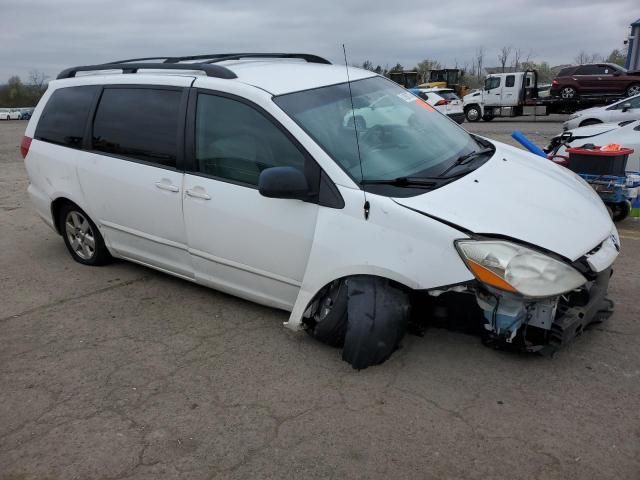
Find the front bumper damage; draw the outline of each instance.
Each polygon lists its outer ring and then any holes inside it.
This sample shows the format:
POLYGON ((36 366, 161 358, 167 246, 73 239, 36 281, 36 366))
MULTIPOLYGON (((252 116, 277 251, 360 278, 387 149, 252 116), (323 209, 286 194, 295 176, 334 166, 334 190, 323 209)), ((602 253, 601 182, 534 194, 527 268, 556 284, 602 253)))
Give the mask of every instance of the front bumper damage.
POLYGON ((603 321, 613 313, 613 302, 607 298, 608 284, 613 269, 608 268, 596 275, 580 289, 561 296, 542 299, 529 299, 491 288, 478 286, 474 288, 477 303, 482 312, 484 321, 484 338, 487 344, 497 347, 511 345, 520 350, 545 354, 551 354, 577 337, 592 323, 603 321))

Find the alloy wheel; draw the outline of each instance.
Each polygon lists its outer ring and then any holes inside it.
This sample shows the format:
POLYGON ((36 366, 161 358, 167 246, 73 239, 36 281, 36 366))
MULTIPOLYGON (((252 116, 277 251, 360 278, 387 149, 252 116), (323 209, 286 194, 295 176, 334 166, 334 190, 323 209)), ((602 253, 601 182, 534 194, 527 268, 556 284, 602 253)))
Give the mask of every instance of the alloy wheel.
POLYGON ((96 252, 96 241, 94 232, 87 218, 80 212, 73 210, 68 213, 65 220, 65 231, 71 248, 76 255, 83 260, 91 260, 96 252))

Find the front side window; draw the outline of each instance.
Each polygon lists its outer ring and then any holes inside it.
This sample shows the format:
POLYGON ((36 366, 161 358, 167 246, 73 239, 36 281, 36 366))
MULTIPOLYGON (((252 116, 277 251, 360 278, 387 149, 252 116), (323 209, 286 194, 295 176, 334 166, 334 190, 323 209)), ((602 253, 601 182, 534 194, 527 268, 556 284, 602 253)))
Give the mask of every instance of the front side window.
POLYGON ((90 110, 99 87, 95 86, 62 87, 54 91, 46 105, 37 126, 35 134, 36 139, 74 148, 82 148, 83 137, 90 110))
POLYGON ((466 132, 419 98, 392 82, 379 76, 351 82, 351 97, 346 83, 283 95, 274 98, 275 102, 299 125, 356 181, 369 180, 387 180, 401 177, 434 175, 443 172, 457 157, 480 148, 474 139, 466 132))
POLYGON ((141 88, 105 88, 97 109, 93 126, 93 150, 127 157, 167 167, 176 167, 178 140, 178 127, 180 116, 181 90, 141 88))
POLYGON ((196 132, 195 153, 198 172, 218 178, 257 187, 260 174, 266 168, 278 166, 291 166, 304 170, 305 157, 278 127, 259 111, 243 102, 225 97, 199 93, 196 110, 196 132))
POLYGON ((491 90, 499 87, 501 82, 501 78, 499 77, 488 77, 485 81, 485 90, 491 90))

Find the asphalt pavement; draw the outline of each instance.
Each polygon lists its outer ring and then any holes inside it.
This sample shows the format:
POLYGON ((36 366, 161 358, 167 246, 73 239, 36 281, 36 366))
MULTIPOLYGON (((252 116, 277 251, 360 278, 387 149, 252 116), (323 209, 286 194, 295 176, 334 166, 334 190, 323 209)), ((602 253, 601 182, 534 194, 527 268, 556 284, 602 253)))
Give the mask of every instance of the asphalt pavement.
MULTIPOLYGON (((619 225, 623 247, 610 288, 617 312, 605 323, 595 326, 552 358, 489 350, 475 337, 439 329, 429 329, 425 337, 407 336, 401 349, 385 364, 358 372, 340 360, 339 351, 282 327, 288 315, 123 261, 96 269, 73 262, 61 239, 39 219, 26 197, 28 181, 18 147, 26 122, 0 122, 0 480, 55 479, 242 479, 246 478, 479 479, 640 479, 640 223, 630 219, 619 225)), ((465 126, 491 138, 510 141, 509 133, 516 127, 539 142, 561 130, 558 120, 508 122, 498 119, 465 126)))

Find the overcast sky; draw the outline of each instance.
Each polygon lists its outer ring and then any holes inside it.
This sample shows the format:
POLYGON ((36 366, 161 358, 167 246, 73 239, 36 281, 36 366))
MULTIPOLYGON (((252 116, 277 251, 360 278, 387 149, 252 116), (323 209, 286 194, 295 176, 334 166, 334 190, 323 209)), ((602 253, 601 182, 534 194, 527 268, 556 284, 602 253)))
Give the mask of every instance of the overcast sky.
POLYGON ((504 45, 512 45, 532 54, 532 59, 546 60, 553 64, 571 63, 579 51, 607 54, 614 48, 622 48, 629 24, 640 17, 640 3, 636 0, 449 0, 408 2, 367 0, 320 0, 312 2, 286 0, 0 0, 0 83, 15 74, 26 78, 30 70, 37 69, 52 78, 65 67, 142 56, 181 55, 238 51, 300 51, 319 54, 337 62, 342 62, 341 44, 346 43, 350 63, 360 63, 367 58, 379 65, 400 63, 408 67, 425 58, 433 58, 448 66, 470 62, 477 47, 483 45, 487 51, 485 66, 498 65, 497 50, 504 45))

